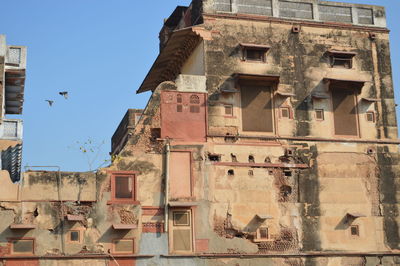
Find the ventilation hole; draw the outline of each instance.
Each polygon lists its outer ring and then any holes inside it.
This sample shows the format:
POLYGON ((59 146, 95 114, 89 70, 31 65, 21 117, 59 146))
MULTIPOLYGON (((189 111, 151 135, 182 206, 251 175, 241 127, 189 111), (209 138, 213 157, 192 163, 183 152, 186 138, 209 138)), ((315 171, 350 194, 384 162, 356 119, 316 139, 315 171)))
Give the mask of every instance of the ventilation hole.
POLYGON ((284 185, 280 187, 281 194, 286 197, 287 196, 289 196, 292 192, 292 188, 289 186, 284 185))
POLYGON ((269 175, 273 175, 274 174, 273 170, 269 170, 268 173, 269 175))
POLYGON ((288 170, 286 170, 285 169, 284 174, 286 177, 291 177, 292 175, 292 171, 288 170))
POLYGON ((36 208, 33 213, 33 216, 36 217, 39 215, 38 210, 37 208, 36 208))
POLYGON ((249 155, 248 159, 249 163, 255 163, 255 160, 253 155, 249 155))
POLYGON ((232 162, 237 162, 237 158, 236 155, 235 155, 231 153, 231 156, 232 162))
POLYGON ((221 160, 221 155, 215 154, 208 154, 208 158, 210 162, 211 161, 217 162, 221 160))
POLYGON ((235 170, 231 169, 229 170, 228 171, 228 176, 233 176, 234 175, 234 171, 235 170))
POLYGON ((264 161, 266 163, 271 163, 271 159, 268 157, 266 157, 264 161))
POLYGON ((248 173, 249 176, 254 176, 254 174, 253 170, 249 170, 248 173))

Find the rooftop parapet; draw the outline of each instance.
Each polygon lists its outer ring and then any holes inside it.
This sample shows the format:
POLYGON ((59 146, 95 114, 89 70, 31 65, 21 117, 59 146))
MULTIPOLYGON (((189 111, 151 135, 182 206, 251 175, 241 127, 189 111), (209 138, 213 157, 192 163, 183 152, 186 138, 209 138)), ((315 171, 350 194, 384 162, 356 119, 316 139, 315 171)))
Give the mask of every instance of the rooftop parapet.
POLYGON ((140 118, 144 110, 140 109, 128 109, 128 110, 124 116, 115 132, 112 137, 111 144, 111 154, 114 155, 119 153, 128 139, 129 135, 129 132, 134 129, 140 118))
POLYGON ((203 0, 203 12, 214 14, 239 14, 252 15, 294 20, 303 20, 317 22, 325 22, 346 24, 350 24, 360 26, 386 28, 385 7, 368 5, 333 2, 313 0, 224 0, 203 0))

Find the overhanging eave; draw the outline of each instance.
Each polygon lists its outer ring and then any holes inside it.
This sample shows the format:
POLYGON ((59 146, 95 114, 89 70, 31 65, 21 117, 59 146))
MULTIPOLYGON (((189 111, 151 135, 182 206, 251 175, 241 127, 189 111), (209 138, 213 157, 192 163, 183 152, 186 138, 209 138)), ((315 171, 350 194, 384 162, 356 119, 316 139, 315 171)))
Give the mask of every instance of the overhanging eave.
POLYGON ((185 28, 173 32, 172 36, 169 39, 164 49, 160 53, 136 93, 140 93, 148 91, 154 91, 159 84, 165 81, 174 80, 179 75, 181 68, 187 59, 192 53, 202 39, 211 39, 211 33, 202 28, 197 26, 195 27, 185 28))

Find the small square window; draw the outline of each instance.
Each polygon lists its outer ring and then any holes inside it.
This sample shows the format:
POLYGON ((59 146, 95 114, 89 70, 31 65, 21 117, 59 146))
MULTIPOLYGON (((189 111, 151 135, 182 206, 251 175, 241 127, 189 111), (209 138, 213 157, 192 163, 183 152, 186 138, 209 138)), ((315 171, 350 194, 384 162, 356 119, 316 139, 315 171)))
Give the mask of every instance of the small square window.
POLYGON ((187 211, 174 211, 173 214, 173 225, 176 226, 190 226, 190 221, 189 212, 187 211))
POLYGON ((352 236, 359 236, 359 226, 357 225, 352 225, 350 228, 351 237, 352 236))
POLYGON ((257 49, 251 48, 246 48, 245 51, 245 60, 253 61, 257 61, 264 62, 265 60, 265 52, 266 51, 257 49))
POLYGON ((287 107, 281 107, 280 110, 281 118, 285 118, 289 119, 290 117, 290 109, 287 107))
POLYGON ((336 68, 342 68, 351 69, 353 66, 353 58, 355 55, 354 53, 342 52, 337 51, 335 52, 331 52, 330 57, 330 61, 331 67, 336 68))
POLYGON ((269 47, 263 45, 249 44, 241 44, 242 50, 242 60, 245 61, 262 62, 266 62, 266 54, 269 49, 269 47))
POLYGON ((317 109, 316 108, 315 113, 316 120, 321 121, 325 120, 324 119, 324 110, 322 109, 317 109))
POLYGON ((11 249, 12 254, 34 254, 34 240, 32 239, 15 239, 11 241, 12 248, 11 249))
POLYGON ((257 229, 256 233, 256 237, 255 241, 257 242, 264 241, 269 239, 269 232, 267 227, 261 227, 257 229))
POLYGON ((76 230, 73 230, 69 231, 69 241, 72 242, 79 243, 80 241, 80 231, 76 230))
POLYGON ((366 114, 366 118, 367 122, 375 123, 375 113, 370 111, 371 112, 367 112, 366 114))
POLYGON ((233 116, 233 106, 231 105, 225 105, 224 108, 224 112, 225 116, 233 116))
POLYGON ((136 204, 136 177, 134 172, 121 171, 119 172, 113 172, 111 175, 111 200, 109 204, 117 203, 121 202, 126 203, 136 204))
POLYGON ((113 253, 118 254, 133 254, 134 252, 134 239, 115 239, 117 240, 113 240, 113 253))

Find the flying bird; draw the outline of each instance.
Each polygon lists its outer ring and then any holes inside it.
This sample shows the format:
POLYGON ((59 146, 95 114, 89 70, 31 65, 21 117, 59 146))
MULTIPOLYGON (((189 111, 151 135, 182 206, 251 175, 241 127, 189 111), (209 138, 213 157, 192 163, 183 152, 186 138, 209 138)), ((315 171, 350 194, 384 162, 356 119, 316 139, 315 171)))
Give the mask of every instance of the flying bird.
POLYGON ((66 99, 68 99, 68 92, 66 91, 59 92, 60 96, 61 95, 66 99))
POLYGON ((52 100, 44 100, 47 101, 50 107, 53 105, 54 101, 52 100))

